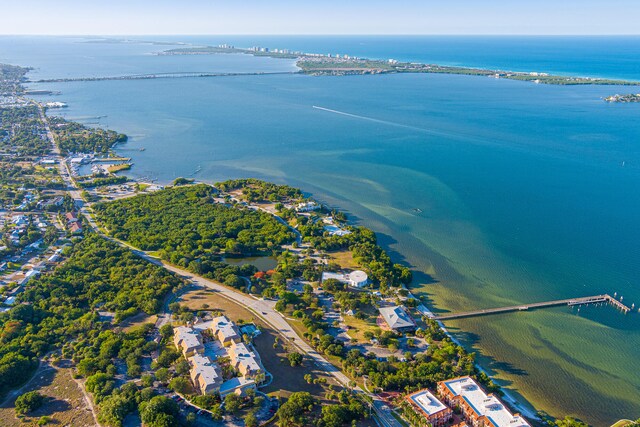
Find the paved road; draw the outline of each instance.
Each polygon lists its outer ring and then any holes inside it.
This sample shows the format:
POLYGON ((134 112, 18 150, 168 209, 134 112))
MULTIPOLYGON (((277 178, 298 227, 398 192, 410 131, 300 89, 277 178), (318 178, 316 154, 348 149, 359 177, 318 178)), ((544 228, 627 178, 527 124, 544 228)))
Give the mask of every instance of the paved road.
MULTIPOLYGON (((218 283, 193 274, 187 271, 161 261, 126 243, 103 234, 94 220, 90 208, 90 204, 85 204, 80 191, 71 176, 58 147, 41 108, 39 109, 55 154, 58 158, 58 162, 60 173, 67 186, 68 193, 75 201, 91 227, 102 236, 120 245, 131 249, 134 253, 142 258, 188 279, 201 286, 206 287, 220 293, 223 296, 251 310, 302 352, 307 354, 314 362, 319 369, 333 376, 338 383, 347 388, 351 388, 349 385, 351 381, 346 375, 328 361, 300 337, 286 321, 282 315, 275 310, 275 301, 257 299, 226 287, 218 283)), ((358 386, 353 389, 355 393, 368 396, 373 403, 372 407, 383 427, 404 427, 393 416, 386 405, 374 394, 366 392, 358 386)), ((169 316, 162 316, 161 324, 165 324, 169 316)), ((298 239, 301 237, 298 231, 294 230, 298 239)))
MULTIPOLYGON (((312 358, 319 369, 333 376, 339 384, 347 388, 351 388, 349 384, 351 380, 337 368, 326 360, 294 331, 281 314, 275 310, 275 301, 256 299, 248 295, 239 293, 216 282, 194 275, 187 271, 165 263, 149 256, 142 251, 134 250, 138 255, 196 283, 201 286, 211 289, 225 297, 251 310, 273 328, 286 338, 302 352, 312 358)), ((403 427, 394 417, 386 404, 375 395, 366 392, 356 385, 354 392, 369 396, 373 402, 373 408, 384 427, 403 427)))

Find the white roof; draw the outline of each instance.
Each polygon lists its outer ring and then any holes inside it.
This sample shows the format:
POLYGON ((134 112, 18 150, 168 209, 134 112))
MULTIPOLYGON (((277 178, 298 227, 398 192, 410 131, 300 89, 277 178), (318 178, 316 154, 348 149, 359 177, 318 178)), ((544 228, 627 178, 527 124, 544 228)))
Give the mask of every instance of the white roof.
POLYGON ((351 286, 356 286, 365 284, 368 280, 367 274, 363 271, 359 270, 355 270, 348 274, 329 272, 323 272, 322 274, 321 281, 323 282, 329 279, 334 279, 351 286))
POLYGON ((199 374, 206 384, 214 384, 222 379, 221 374, 218 370, 217 366, 211 363, 210 359, 197 353, 189 359, 190 364, 191 363, 194 373, 199 374))
POLYGON ((368 276, 365 272, 360 270, 356 270, 348 274, 348 278, 353 282, 358 283, 364 282, 368 280, 368 276))
POLYGON ((174 332, 178 338, 179 341, 184 341, 185 345, 189 348, 193 348, 203 344, 202 343, 199 334, 189 327, 183 326, 179 326, 174 329, 174 332))
POLYGON ((435 414, 448 408, 434 396, 430 391, 425 389, 409 396, 410 399, 423 410, 426 414, 431 415, 435 414))
POLYGON ((219 391, 223 395, 245 387, 255 383, 255 381, 250 379, 246 379, 242 377, 237 377, 226 381, 222 384, 219 391))
POLYGON ((40 271, 32 269, 25 274, 25 278, 30 278, 32 276, 41 274, 40 273, 40 271))
POLYGON ((230 358, 235 362, 246 366, 249 370, 253 371, 260 370, 260 365, 255 354, 248 349, 244 343, 234 343, 229 350, 230 358))
POLYGON ((229 320, 226 316, 220 316, 212 319, 214 330, 216 333, 220 332, 223 336, 223 338, 231 338, 238 337, 239 335, 234 323, 229 320))
POLYGON ((498 398, 492 395, 487 395, 477 383, 471 377, 464 377, 446 381, 444 381, 445 386, 456 396, 461 396, 480 416, 485 415, 493 425, 497 427, 530 427, 530 425, 525 419, 518 415, 514 416, 498 398))

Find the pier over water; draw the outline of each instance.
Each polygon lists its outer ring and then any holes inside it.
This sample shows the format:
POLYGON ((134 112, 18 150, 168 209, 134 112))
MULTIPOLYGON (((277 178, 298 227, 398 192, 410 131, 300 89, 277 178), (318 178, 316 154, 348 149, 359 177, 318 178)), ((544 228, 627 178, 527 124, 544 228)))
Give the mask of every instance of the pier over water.
POLYGON ((429 317, 435 320, 446 320, 473 317, 510 312, 519 311, 525 311, 531 309, 568 305, 566 306, 575 306, 595 304, 606 303, 612 305, 626 314, 632 309, 608 294, 590 296, 577 298, 558 300, 528 304, 511 306, 489 309, 478 310, 466 312, 437 315, 429 317))

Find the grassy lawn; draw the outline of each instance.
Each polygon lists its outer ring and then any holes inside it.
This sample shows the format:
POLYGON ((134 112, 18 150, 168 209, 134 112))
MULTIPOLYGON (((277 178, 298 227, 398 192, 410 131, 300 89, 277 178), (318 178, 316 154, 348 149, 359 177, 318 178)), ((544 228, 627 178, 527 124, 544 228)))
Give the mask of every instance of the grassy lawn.
MULTIPOLYGON (((230 300, 223 297, 218 293, 207 289, 197 288, 182 295, 177 300, 180 304, 194 310, 220 311, 230 319, 234 321, 243 320, 246 322, 252 322, 256 317, 254 313, 230 300)), ((256 321, 262 327, 266 327, 266 324, 256 321)))
POLYGON ((122 321, 119 326, 123 328, 127 332, 134 328, 142 325, 146 323, 150 323, 154 324, 157 320, 157 315, 152 315, 150 316, 143 312, 128 318, 122 321))
POLYGON ((336 263, 343 268, 350 269, 357 269, 361 267, 354 261, 353 256, 351 251, 347 250, 342 251, 335 251, 326 253, 330 256, 331 261, 336 263))
POLYGON ((265 369, 272 374, 274 378, 272 384, 260 390, 266 393, 273 393, 280 396, 285 397, 296 391, 306 391, 319 399, 324 399, 324 395, 327 389, 325 384, 308 384, 304 379, 305 374, 310 374, 315 378, 327 378, 327 384, 332 383, 332 378, 319 371, 306 358, 303 366, 291 367, 286 357, 288 349, 283 347, 283 339, 279 337, 279 344, 275 350, 273 346, 277 334, 272 328, 258 318, 249 310, 223 297, 218 293, 204 289, 196 289, 182 295, 177 302, 195 310, 203 310, 203 304, 208 304, 207 310, 219 310, 232 321, 243 320, 247 322, 252 322, 261 327, 262 332, 253 342, 262 360, 265 369))
POLYGON ((0 424, 7 427, 20 426, 34 426, 41 416, 48 416, 52 418, 51 425, 70 426, 91 426, 95 425, 91 412, 87 406, 82 393, 78 386, 71 377, 71 369, 47 367, 37 374, 37 377, 24 392, 36 390, 48 398, 42 407, 25 417, 18 419, 14 409, 14 398, 0 408, 0 424))
POLYGON ((344 322, 349 328, 346 333, 351 337, 356 338, 360 342, 365 342, 364 332, 369 331, 373 332, 379 328, 376 323, 376 319, 379 313, 377 309, 369 304, 357 310, 369 315, 366 320, 358 319, 352 316, 343 315, 344 322))
POLYGON ((335 384, 332 378, 324 373, 317 370, 310 360, 305 358, 302 366, 295 367, 291 367, 286 357, 289 349, 283 344, 281 339, 275 350, 273 345, 276 337, 275 332, 269 329, 263 329, 262 334, 255 339, 254 342, 256 348, 260 354, 266 370, 272 374, 274 378, 272 383, 261 390, 267 393, 273 393, 282 397, 287 397, 292 393, 298 391, 306 391, 310 393, 318 399, 323 400, 328 386, 324 384, 308 384, 304 379, 305 374, 311 374, 313 378, 325 378, 328 384, 335 384))
MULTIPOLYGON (((263 392, 285 398, 295 391, 306 391, 313 395, 320 403, 316 409, 320 410, 323 405, 333 403, 324 398, 329 384, 333 384, 336 391, 341 389, 332 377, 319 370, 306 357, 302 366, 291 367, 286 357, 289 350, 282 338, 269 326, 256 317, 251 311, 221 296, 217 293, 206 289, 196 289, 182 295, 177 301, 181 304, 195 310, 203 310, 203 304, 208 304, 207 310, 219 310, 230 319, 234 321, 243 320, 260 326, 262 333, 254 339, 254 345, 260 356, 265 369, 273 375, 273 381, 269 386, 259 389, 263 392), (314 379, 323 378, 327 380, 327 384, 308 384, 304 379, 305 374, 311 374, 314 379), (275 337, 279 337, 279 343, 274 350, 275 337)), ((305 330, 304 326, 298 321, 286 320, 301 337, 305 330)), ((374 420, 368 419, 360 421, 357 425, 361 427, 376 427, 374 420)), ((338 357, 326 357, 328 361, 338 367, 342 366, 338 357)))
POLYGON ((358 319, 352 316, 343 315, 344 322, 349 328, 347 331, 347 333, 350 337, 355 338, 360 342, 365 342, 367 341, 364 336, 364 331, 373 331, 379 327, 376 324, 376 316, 371 315, 365 320, 358 319))

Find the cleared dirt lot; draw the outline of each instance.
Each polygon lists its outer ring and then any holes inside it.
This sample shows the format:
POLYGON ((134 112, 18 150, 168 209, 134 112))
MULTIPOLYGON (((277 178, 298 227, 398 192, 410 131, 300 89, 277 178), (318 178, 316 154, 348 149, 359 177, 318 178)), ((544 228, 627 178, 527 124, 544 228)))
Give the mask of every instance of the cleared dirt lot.
POLYGON ((45 404, 37 410, 20 419, 16 415, 14 408, 15 397, 0 407, 0 425, 9 427, 18 426, 28 426, 35 425, 39 418, 45 416, 52 417, 51 425, 82 427, 87 426, 95 426, 95 422, 78 385, 71 377, 71 369, 45 366, 37 373, 35 378, 22 392, 37 390, 47 398, 45 404))

